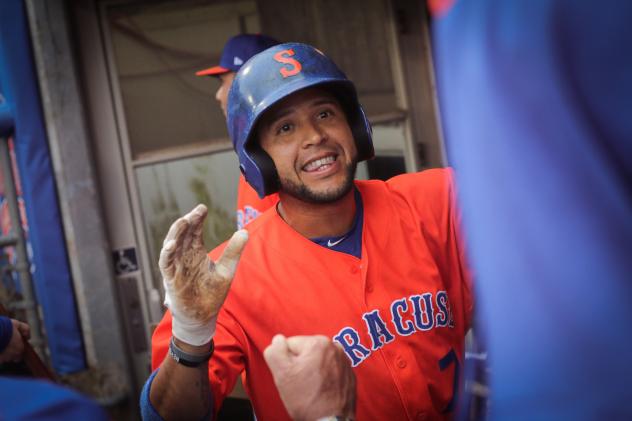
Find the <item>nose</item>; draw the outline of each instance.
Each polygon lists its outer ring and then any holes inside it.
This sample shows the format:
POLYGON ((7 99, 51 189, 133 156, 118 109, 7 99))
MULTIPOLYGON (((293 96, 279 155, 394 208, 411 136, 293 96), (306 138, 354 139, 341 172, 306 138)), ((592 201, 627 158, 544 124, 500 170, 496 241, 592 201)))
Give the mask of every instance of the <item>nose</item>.
POLYGON ((314 122, 308 122, 305 126, 305 131, 304 135, 303 148, 307 148, 318 145, 324 142, 327 138, 327 134, 325 130, 321 126, 314 122))

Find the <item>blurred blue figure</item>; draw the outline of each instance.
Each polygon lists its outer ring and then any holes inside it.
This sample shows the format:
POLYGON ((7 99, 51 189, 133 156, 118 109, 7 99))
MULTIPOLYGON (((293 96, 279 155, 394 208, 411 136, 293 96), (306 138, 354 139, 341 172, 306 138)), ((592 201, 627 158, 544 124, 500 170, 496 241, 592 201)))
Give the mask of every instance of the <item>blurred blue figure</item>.
MULTIPOLYGON (((29 420, 33 421, 82 420, 99 421, 106 420, 107 416, 104 410, 91 400, 69 389, 49 382, 27 378, 14 378, 1 376, 0 381, 0 421, 16 421, 29 420)), ((28 324, 0 315, 0 368, 3 363, 21 360, 24 350, 24 343, 30 335, 28 324)))
POLYGON ((632 160, 632 1, 544 0, 515 2, 496 0, 458 1, 433 24, 439 94, 449 160, 456 170, 471 258, 477 275, 478 310, 485 330, 490 357, 491 419, 611 420, 632 419, 632 160))
POLYGON ((95 421, 104 421, 108 419, 105 411, 92 401, 69 389, 44 381, 28 379, 8 378, 0 378, 0 420, 7 421, 19 421, 23 420, 38 421, 84 420, 95 421))

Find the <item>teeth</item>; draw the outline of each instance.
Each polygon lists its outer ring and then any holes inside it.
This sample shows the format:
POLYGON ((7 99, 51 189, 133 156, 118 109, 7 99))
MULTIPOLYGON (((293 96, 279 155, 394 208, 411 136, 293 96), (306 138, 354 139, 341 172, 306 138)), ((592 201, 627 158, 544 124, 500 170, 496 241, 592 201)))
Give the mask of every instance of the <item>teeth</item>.
POLYGON ((330 164, 334 162, 336 157, 332 156, 326 156, 328 157, 321 158, 311 162, 303 168, 307 171, 313 171, 324 165, 330 164))

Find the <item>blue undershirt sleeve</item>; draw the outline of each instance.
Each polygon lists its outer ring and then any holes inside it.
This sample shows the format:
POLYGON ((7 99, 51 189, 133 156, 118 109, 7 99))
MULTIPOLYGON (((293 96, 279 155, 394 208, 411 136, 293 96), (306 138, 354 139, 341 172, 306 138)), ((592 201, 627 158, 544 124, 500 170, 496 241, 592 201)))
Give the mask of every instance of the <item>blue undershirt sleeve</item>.
POLYGON ((163 421, 163 419, 158 413, 151 403, 149 397, 152 382, 156 375, 158 371, 158 369, 153 372, 150 375, 143 387, 140 397, 140 411, 142 420, 147 421, 163 421))
MULTIPOLYGON (((151 385, 159 369, 157 369, 153 372, 152 372, 144 385, 140 397, 140 407, 141 419, 144 421, 164 421, 164 420, 153 406, 150 401, 149 397, 150 395, 151 385)), ((206 416, 202 418, 202 421, 212 421, 212 407, 211 410, 206 416)))
POLYGON ((4 316, 0 316, 0 353, 4 352, 10 341, 12 337, 13 325, 10 318, 4 316))

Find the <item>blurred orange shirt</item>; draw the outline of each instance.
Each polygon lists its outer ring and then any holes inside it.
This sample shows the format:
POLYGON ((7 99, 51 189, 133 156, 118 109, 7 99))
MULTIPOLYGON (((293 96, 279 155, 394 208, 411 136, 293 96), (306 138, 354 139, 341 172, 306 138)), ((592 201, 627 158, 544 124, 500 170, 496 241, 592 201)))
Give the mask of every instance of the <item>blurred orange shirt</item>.
POLYGON ((242 228, 247 224, 258 217, 262 213, 274 205, 278 202, 278 194, 274 193, 264 197, 262 200, 257 193, 246 181, 242 174, 239 176, 236 214, 237 224, 238 229, 242 228))

